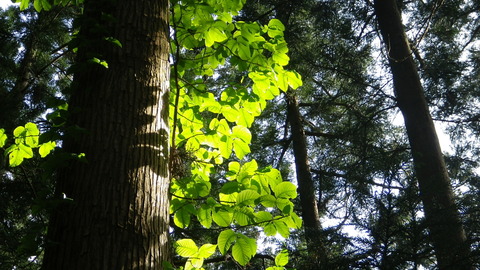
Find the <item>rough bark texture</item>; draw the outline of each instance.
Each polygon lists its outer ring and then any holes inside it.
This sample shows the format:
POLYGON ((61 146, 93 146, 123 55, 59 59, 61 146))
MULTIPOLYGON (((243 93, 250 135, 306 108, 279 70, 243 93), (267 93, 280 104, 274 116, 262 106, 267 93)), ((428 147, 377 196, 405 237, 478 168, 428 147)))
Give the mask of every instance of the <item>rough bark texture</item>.
POLYGON ((71 123, 86 130, 77 134, 69 131, 63 145, 69 152, 86 154, 87 162, 73 161, 63 170, 59 172, 56 195, 71 198, 71 202, 62 202, 52 214, 44 260, 43 269, 80 270, 109 269, 161 269, 162 262, 168 259, 168 226, 169 222, 168 169, 168 84, 169 78, 168 47, 168 0, 86 0, 79 41, 79 52, 69 106, 71 123), (108 61, 108 69, 96 64, 86 63, 94 57, 108 61), (122 43, 122 49, 103 38, 114 37, 122 43))
POLYGON ((455 203, 450 181, 436 133, 423 92, 423 90, 402 23, 401 16, 395 0, 375 0, 374 4, 379 26, 386 48, 393 77, 395 93, 399 107, 403 115, 413 157, 415 170, 419 185, 420 195, 423 202, 425 215, 436 255, 439 269, 473 269, 470 257, 470 250, 455 203))
POLYGON ((288 119, 290 124, 296 170, 296 175, 301 206, 303 223, 309 256, 322 265, 316 265, 319 267, 325 264, 327 258, 322 231, 315 192, 315 187, 313 182, 308 159, 308 154, 305 134, 296 98, 292 95, 287 95, 287 103, 288 119))

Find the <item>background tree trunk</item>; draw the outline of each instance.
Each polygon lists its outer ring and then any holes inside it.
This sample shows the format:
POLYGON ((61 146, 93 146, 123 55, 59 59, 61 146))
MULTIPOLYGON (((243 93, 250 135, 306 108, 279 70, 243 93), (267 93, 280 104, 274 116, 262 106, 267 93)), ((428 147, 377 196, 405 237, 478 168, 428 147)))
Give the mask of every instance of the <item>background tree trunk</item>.
POLYGON ((64 142, 65 148, 71 153, 86 153, 86 162, 73 161, 63 170, 59 172, 56 195, 71 198, 71 203, 62 202, 56 209, 51 218, 43 266, 44 269, 161 269, 162 261, 168 260, 169 188, 168 161, 168 84, 169 80, 168 43, 168 0, 162 0, 90 0, 86 0, 78 43, 78 60, 74 68, 75 74, 69 106, 71 127, 77 126, 85 130, 75 135, 73 131, 68 132, 64 142), (107 61, 108 68, 89 63, 94 58, 107 61), (104 38, 112 37, 121 41, 122 49, 104 38))
POLYGON ((320 218, 318 210, 315 192, 315 187, 313 182, 308 159, 308 154, 305 134, 296 98, 292 95, 287 95, 287 102, 288 120, 290 124, 293 147, 293 152, 295 161, 296 173, 303 223, 309 257, 314 259, 317 267, 323 267, 327 262, 327 257, 320 218))
POLYGON ((402 23, 401 16, 395 0, 376 0, 374 4, 380 30, 385 44, 392 73, 396 98, 400 109, 403 115, 414 161, 415 172, 419 183, 420 195, 423 202, 425 214, 438 263, 439 269, 473 269, 470 257, 470 250, 454 200, 449 178, 434 126, 424 95, 423 90, 402 23))

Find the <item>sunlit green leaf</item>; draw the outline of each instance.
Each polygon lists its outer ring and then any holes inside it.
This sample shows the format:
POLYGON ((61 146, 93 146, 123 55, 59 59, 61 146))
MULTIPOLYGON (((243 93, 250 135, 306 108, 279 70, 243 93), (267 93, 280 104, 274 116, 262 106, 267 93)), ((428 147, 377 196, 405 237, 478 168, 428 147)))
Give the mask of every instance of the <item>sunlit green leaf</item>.
POLYGON ((195 243, 192 239, 183 239, 176 241, 175 246, 176 246, 175 251, 176 249, 177 254, 183 257, 192 257, 196 255, 198 251, 198 248, 195 243))
POLYGON ((285 270, 285 267, 281 266, 273 266, 266 268, 266 270, 285 270))
POLYGON ((34 7, 37 12, 39 12, 43 9, 42 8, 41 0, 34 0, 34 7))
POLYGON ((290 59, 287 54, 283 53, 280 53, 276 52, 278 53, 274 53, 272 57, 274 61, 278 64, 282 66, 284 66, 288 64, 290 59))
POLYGON ((289 71, 287 71, 285 75, 287 77, 288 83, 292 89, 296 89, 301 86, 302 86, 302 82, 301 75, 295 72, 289 71))
POLYGON ((246 143, 250 143, 251 141, 252 136, 248 128, 238 125, 232 128, 232 135, 233 135, 241 139, 246 143))
POLYGON ((232 221, 233 217, 233 213, 228 212, 223 210, 218 210, 220 211, 213 211, 212 216, 214 222, 218 225, 222 227, 226 227, 229 226, 232 221))
POLYGON ((273 195, 269 194, 268 194, 260 197, 260 202, 263 206, 268 207, 274 207, 276 204, 276 199, 273 195))
POLYGON ((23 161, 25 159, 31 158, 33 157, 33 153, 32 148, 29 147, 21 143, 19 144, 15 144, 6 149, 5 153, 9 155, 9 164, 11 167, 15 167, 20 165, 23 161))
POLYGON ((288 262, 289 260, 288 255, 288 251, 284 249, 280 253, 276 255, 275 260, 276 267, 277 266, 285 266, 288 262))
POLYGON ((283 220, 277 220, 273 222, 273 223, 277 231, 282 237, 287 238, 289 237, 290 232, 288 227, 283 220))
POLYGON ((266 236, 275 236, 277 234, 277 230, 273 223, 266 223, 268 224, 264 225, 263 230, 264 228, 264 232, 266 236))
POLYGON ((249 207, 243 207, 239 208, 236 208, 236 210, 233 214, 233 217, 237 222, 240 226, 245 226, 250 224, 253 223, 254 217, 253 213, 253 209, 249 207))
POLYGON ((230 229, 228 229, 223 231, 219 234, 217 242, 219 250, 224 256, 228 251, 233 243, 234 242, 235 242, 237 238, 237 234, 232 230, 230 229))
POLYGON ((250 112, 246 110, 240 110, 238 116, 236 120, 238 124, 243 126, 250 127, 251 127, 252 124, 254 120, 254 117, 251 112, 250 112))
POLYGON ((205 244, 201 246, 199 250, 198 255, 201 258, 207 258, 214 254, 217 247, 217 245, 209 244, 205 244))
POLYGON ((243 266, 245 266, 256 253, 257 246, 256 245, 256 240, 254 239, 249 238, 243 235, 239 235, 239 236, 236 241, 232 248, 232 253, 233 257, 237 262, 243 266))
POLYGON ((302 220, 297 216, 295 212, 291 212, 288 217, 283 218, 283 220, 288 227, 290 228, 297 229, 301 228, 302 222, 302 220))
POLYGON ((274 187, 273 190, 277 198, 289 198, 293 199, 297 197, 296 187, 293 183, 289 182, 282 182, 274 187))
POLYGON ((207 47, 211 47, 215 42, 221 42, 227 39, 227 37, 225 33, 219 29, 215 27, 210 27, 206 33, 205 38, 205 44, 207 47))
POLYGON ((252 190, 244 190, 240 192, 237 197, 237 201, 236 201, 238 205, 253 205, 255 200, 260 196, 258 193, 252 190))
POLYGON ((56 144, 54 141, 50 141, 42 144, 39 149, 39 153, 42 158, 46 157, 51 151, 55 148, 56 144))
POLYGON ((233 150, 234 150, 236 155, 239 159, 243 159, 243 157, 249 153, 250 153, 250 148, 248 144, 240 140, 236 139, 237 140, 233 140, 233 150))
POLYGON ((207 227, 205 228, 210 228, 212 223, 212 209, 210 206, 206 205, 202 205, 200 209, 198 210, 197 217, 202 226, 207 227))
POLYGON ((185 266, 184 270, 203 269, 201 268, 203 265, 204 259, 202 258, 189 258, 186 263, 185 266))
POLYGON ((5 131, 4 129, 0 129, 0 147, 4 147, 6 143, 7 137, 6 133, 5 135, 5 131))
POLYGON ((285 29, 285 27, 281 21, 277 19, 272 19, 268 24, 268 35, 273 38, 278 37, 283 37, 283 32, 285 29))
POLYGON ((256 213, 255 214, 256 222, 260 222, 271 221, 272 219, 272 214, 268 212, 264 211, 260 211, 256 213))
POLYGON ((28 8, 30 1, 31 0, 16 0, 17 3, 21 2, 20 3, 20 10, 24 10, 28 8))

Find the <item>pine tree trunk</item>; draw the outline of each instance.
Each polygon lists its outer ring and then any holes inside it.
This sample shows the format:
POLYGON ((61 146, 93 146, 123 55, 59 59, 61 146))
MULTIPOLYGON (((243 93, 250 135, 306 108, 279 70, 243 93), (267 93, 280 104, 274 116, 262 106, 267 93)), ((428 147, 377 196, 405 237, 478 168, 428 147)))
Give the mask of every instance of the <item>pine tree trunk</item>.
POLYGON ((296 98, 292 95, 287 95, 287 102, 288 120, 290 124, 296 170, 296 174, 304 229, 309 257, 312 258, 319 269, 327 264, 327 257, 320 219, 315 192, 315 188, 312 177, 309 164, 307 147, 305 134, 296 98))
POLYGON ((388 56, 393 78, 395 93, 399 107, 403 115, 413 157, 415 172, 417 176, 421 198, 423 202, 425 215, 438 263, 439 269, 473 269, 470 256, 470 250, 456 206, 449 178, 434 126, 424 95, 423 90, 402 23, 401 16, 395 0, 375 0, 374 5, 379 25, 388 56))
POLYGON ((161 269, 162 262, 169 259, 168 230, 169 219, 168 172, 168 85, 169 79, 168 46, 168 0, 86 0, 84 14, 82 18, 78 46, 78 56, 69 106, 71 127, 78 126, 85 131, 68 131, 64 140, 64 149, 74 153, 85 153, 87 162, 73 161, 60 172, 55 194, 71 198, 57 206, 52 214, 43 264, 43 269, 73 270, 116 269, 161 269), (94 57, 108 62, 108 68, 87 62, 94 57), (122 49, 104 38, 112 37, 121 41, 122 49))

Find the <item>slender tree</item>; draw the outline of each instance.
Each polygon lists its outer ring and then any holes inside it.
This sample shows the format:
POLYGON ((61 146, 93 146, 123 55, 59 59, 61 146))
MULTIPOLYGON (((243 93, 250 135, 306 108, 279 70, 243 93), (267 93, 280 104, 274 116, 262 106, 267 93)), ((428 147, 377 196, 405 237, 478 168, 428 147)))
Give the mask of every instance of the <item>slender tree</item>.
POLYGON ((310 258, 314 259, 318 267, 325 267, 327 262, 327 257, 324 238, 318 210, 316 191, 312 176, 308 159, 308 153, 305 132, 303 126, 301 117, 295 96, 291 93, 287 97, 287 107, 288 119, 291 129, 292 145, 295 163, 297 184, 300 197, 300 203, 307 246, 310 258))
POLYGON ((415 170, 418 179, 420 194, 423 202, 425 214, 440 269, 473 269, 470 256, 470 251, 456 206, 447 171, 435 129, 423 91, 419 76, 412 56, 412 52, 405 33, 400 13, 395 0, 375 0, 374 5, 379 26, 386 48, 389 64, 392 72, 394 87, 398 105, 403 115, 413 157, 415 170))
POLYGON ((84 13, 80 20, 81 28, 77 41, 78 55, 69 105, 70 116, 69 124, 85 131, 75 135, 70 131, 64 139, 64 148, 71 153, 85 153, 86 162, 74 161, 60 173, 55 194, 64 201, 57 207, 51 218, 43 265, 44 269, 161 269, 162 262, 168 259, 168 226, 169 222, 168 169, 168 88, 169 74, 168 51, 168 1, 146 0, 133 1, 87 0, 84 4, 84 13))

